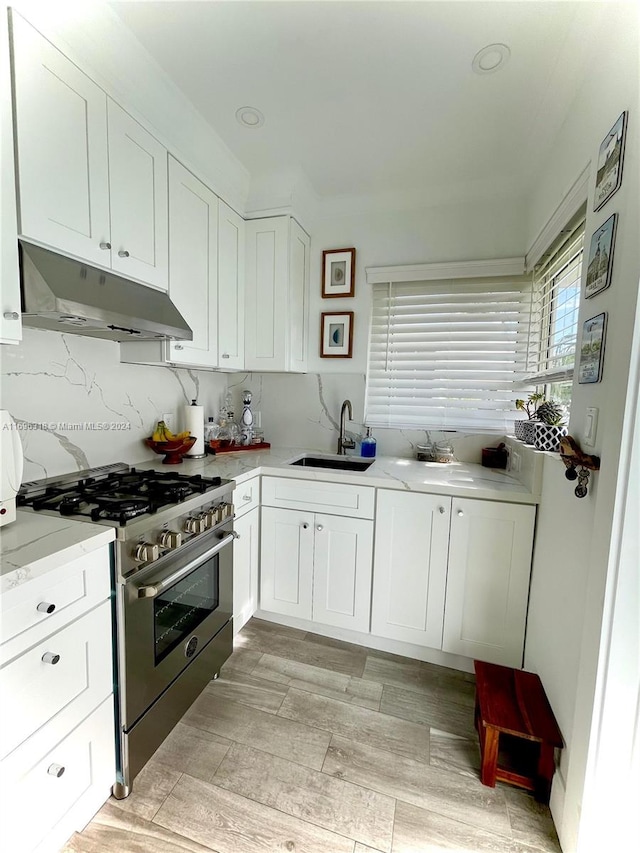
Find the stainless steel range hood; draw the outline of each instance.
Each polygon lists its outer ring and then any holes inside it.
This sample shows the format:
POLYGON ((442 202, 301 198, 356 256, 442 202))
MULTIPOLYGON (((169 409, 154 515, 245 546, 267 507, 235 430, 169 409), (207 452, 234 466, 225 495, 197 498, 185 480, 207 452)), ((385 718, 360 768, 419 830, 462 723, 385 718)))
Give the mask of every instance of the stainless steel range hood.
POLYGON ((192 331, 167 294, 81 262, 20 240, 20 251, 23 309, 22 322, 28 326, 117 341, 146 340, 162 338, 192 340, 192 331))

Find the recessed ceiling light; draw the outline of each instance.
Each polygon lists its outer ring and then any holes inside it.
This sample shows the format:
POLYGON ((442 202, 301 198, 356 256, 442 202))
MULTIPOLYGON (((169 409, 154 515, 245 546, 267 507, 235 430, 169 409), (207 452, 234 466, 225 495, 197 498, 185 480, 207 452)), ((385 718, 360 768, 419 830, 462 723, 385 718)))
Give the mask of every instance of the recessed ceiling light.
POLYGON ((239 108, 236 112, 236 120, 242 125, 249 128, 258 128, 265 124, 265 118, 261 111, 253 107, 247 106, 239 108))
POLYGON ((487 46, 481 49, 475 56, 472 62, 472 68, 474 72, 481 75, 493 73, 505 66, 510 57, 510 50, 507 45, 496 43, 487 46))

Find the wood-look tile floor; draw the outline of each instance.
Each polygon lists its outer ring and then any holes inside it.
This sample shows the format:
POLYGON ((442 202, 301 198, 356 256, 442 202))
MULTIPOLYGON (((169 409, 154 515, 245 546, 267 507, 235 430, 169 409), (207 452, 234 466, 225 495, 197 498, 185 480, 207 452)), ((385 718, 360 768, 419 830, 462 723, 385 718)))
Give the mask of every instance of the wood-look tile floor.
POLYGON ((560 850, 549 810, 535 802, 532 796, 503 784, 490 790, 479 782, 479 752, 473 722, 474 676, 254 619, 236 637, 235 652, 134 782, 134 792, 124 801, 109 800, 88 826, 69 841, 64 853, 266 853, 270 851, 301 853, 477 853, 556 853, 560 850))

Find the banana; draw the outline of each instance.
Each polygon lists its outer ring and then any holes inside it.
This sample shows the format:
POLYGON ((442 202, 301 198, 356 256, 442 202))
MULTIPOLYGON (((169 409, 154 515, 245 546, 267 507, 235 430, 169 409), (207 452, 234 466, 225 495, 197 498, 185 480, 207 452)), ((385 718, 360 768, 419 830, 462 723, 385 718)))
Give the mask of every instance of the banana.
POLYGON ((152 436, 152 440, 156 442, 162 442, 184 440, 190 437, 190 432, 187 430, 177 434, 172 433, 171 431, 163 420, 157 422, 157 424, 152 436))

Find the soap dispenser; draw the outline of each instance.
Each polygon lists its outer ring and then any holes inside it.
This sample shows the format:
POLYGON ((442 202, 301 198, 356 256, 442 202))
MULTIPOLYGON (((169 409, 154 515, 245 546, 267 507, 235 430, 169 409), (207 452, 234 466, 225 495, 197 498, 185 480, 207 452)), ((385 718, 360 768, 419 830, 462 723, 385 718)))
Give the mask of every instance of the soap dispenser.
POLYGON ((361 442, 361 457, 372 458, 376 456, 376 449, 377 443, 375 438, 371 434, 371 427, 366 427, 366 436, 361 442))

